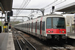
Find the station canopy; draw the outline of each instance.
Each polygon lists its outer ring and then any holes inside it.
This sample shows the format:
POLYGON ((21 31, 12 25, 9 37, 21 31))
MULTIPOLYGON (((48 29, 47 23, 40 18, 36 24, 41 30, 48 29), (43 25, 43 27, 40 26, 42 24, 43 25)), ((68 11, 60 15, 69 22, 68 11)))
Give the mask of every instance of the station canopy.
POLYGON ((57 12, 61 12, 70 13, 75 13, 75 2, 69 4, 56 9, 57 12))
POLYGON ((5 11, 11 11, 12 10, 12 6, 13 0, 0 0, 0 11, 4 12, 5 11))

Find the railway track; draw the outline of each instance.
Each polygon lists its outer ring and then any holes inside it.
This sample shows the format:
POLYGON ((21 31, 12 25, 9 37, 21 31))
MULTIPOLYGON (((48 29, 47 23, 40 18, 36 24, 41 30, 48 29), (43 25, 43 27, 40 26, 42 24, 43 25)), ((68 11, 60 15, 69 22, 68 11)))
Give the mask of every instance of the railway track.
POLYGON ((19 46, 19 50, 36 50, 36 49, 30 42, 25 39, 25 37, 24 37, 19 33, 16 32, 14 35, 18 46, 19 46))
POLYGON ((23 50, 19 41, 16 35, 15 36, 16 40, 20 50, 23 50))
MULTIPOLYGON (((23 47, 23 50, 25 49, 25 50, 31 50, 31 47, 30 46, 32 46, 32 48, 34 48, 34 49, 32 49, 33 50, 35 49, 35 50, 75 50, 75 46, 70 44, 70 42, 66 43, 63 42, 64 40, 63 41, 57 41, 57 42, 52 40, 43 41, 44 40, 39 39, 32 36, 24 33, 20 31, 15 30, 17 31, 17 36, 18 36, 19 41, 21 45, 23 47), (26 41, 28 41, 27 43, 28 43, 28 44, 26 44, 26 41), (25 41, 24 39, 26 39, 25 41), (29 45, 31 45, 29 46, 29 45), (56 43, 55 42, 56 42, 56 43), (29 44, 30 43, 30 44, 29 44), (25 44, 26 44, 26 45, 25 44), (26 46, 27 45, 27 46, 26 46), (25 46, 25 47, 24 47, 25 46)), ((71 43, 72 43, 72 39, 71 39, 71 43)), ((68 41, 70 41, 70 39, 68 41)), ((73 41, 74 41, 74 40, 73 41)))

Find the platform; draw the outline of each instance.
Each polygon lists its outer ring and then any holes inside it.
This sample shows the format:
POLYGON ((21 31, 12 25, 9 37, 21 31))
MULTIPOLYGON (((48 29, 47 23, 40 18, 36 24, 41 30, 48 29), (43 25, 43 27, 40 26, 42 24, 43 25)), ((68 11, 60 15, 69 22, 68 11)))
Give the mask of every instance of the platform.
POLYGON ((75 33, 67 33, 67 36, 70 38, 75 39, 75 33))
POLYGON ((13 40, 12 33, 0 33, 0 50, 15 50, 14 44, 13 40))

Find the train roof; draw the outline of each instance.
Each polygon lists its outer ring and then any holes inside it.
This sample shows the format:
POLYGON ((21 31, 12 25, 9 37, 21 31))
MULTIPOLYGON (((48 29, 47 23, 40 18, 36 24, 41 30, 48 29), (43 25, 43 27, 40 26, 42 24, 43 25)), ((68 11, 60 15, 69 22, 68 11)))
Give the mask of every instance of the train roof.
MULTIPOLYGON (((49 14, 42 16, 38 16, 37 18, 33 18, 35 19, 43 17, 52 16, 64 16, 61 14, 49 14)), ((31 20, 33 20, 32 18, 31 20)))
POLYGON ((34 20, 36 20, 42 17, 65 17, 63 15, 57 14, 46 14, 48 15, 40 16, 37 18, 33 18, 35 19, 28 20, 22 23, 16 24, 17 25, 26 23, 30 22, 34 20))

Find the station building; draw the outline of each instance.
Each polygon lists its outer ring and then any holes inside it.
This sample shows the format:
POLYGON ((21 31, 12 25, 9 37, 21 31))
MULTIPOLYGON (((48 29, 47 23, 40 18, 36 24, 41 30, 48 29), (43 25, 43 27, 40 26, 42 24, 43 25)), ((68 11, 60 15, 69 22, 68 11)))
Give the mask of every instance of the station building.
POLYGON ((75 20, 74 22, 75 18, 75 14, 65 14, 62 16, 65 16, 66 20, 66 27, 67 33, 74 33, 75 27, 75 20))

